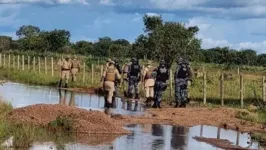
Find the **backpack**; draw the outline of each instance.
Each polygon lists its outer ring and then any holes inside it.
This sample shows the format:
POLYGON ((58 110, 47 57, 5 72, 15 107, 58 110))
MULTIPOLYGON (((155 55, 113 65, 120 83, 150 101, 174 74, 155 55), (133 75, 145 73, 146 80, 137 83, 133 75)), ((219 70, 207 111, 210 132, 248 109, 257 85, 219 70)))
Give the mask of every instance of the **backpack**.
POLYGON ((177 78, 183 78, 183 79, 188 77, 189 73, 189 69, 188 65, 184 64, 181 64, 177 73, 177 78))

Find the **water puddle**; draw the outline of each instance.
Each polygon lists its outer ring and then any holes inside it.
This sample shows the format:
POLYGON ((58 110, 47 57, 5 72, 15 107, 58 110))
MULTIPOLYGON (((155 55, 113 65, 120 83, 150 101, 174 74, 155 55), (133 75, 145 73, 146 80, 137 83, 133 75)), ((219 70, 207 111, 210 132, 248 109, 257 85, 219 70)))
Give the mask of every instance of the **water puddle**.
POLYGON ((106 135, 97 135, 95 138, 95 135, 91 135, 95 139, 91 140, 90 135, 85 135, 88 137, 82 137, 85 142, 81 142, 81 141, 77 139, 74 141, 69 141, 65 143, 58 143, 51 141, 40 142, 35 140, 30 150, 51 149, 59 149, 73 149, 77 150, 90 149, 97 149, 102 150, 106 149, 125 150, 139 150, 143 149, 148 150, 177 150, 218 150, 220 149, 205 143, 196 141, 193 137, 198 136, 209 138, 214 138, 227 139, 235 145, 240 146, 244 148, 256 149, 260 148, 257 142, 251 142, 249 134, 245 133, 241 133, 229 130, 219 129, 217 127, 205 126, 196 126, 188 128, 184 127, 173 126, 165 125, 128 125, 125 129, 132 131, 132 134, 123 136, 116 138, 107 137, 106 135))
MULTIPOLYGON (((57 89, 48 87, 38 86, 33 86, 22 84, 9 82, 0 87, 2 99, 7 101, 11 103, 14 108, 22 107, 35 104, 59 104, 73 106, 90 110, 90 109, 95 110, 104 111, 104 97, 92 94, 78 93, 62 90, 61 91, 57 89)), ((114 109, 110 110, 115 114, 138 115, 143 114, 144 108, 138 103, 132 102, 128 102, 119 98, 116 98, 115 105, 114 109)))
MULTIPOLYGON (((205 126, 197 126, 188 128, 165 125, 129 125, 124 127, 132 132, 132 134, 118 137, 103 135, 81 135, 74 135, 80 137, 71 138, 71 140, 60 140, 60 142, 52 140, 51 138, 47 140, 43 140, 43 138, 35 138, 32 145, 31 150, 56 149, 73 149, 77 150, 90 149, 104 149, 127 150, 142 150, 140 149, 151 150, 155 149, 162 150, 169 150, 173 149, 186 150, 215 150, 220 149, 206 143, 197 141, 192 137, 201 137, 223 139, 227 139, 234 144, 245 148, 258 149, 259 147, 258 143, 251 141, 250 136, 246 133, 241 133, 230 130, 226 130, 215 127, 205 126)), ((4 99, 11 103, 14 108, 22 107, 30 105, 43 103, 44 104, 57 104, 73 106, 90 110, 90 109, 104 111, 104 98, 100 96, 72 92, 62 91, 53 88, 38 86, 30 86, 22 84, 12 83, 5 83, 0 89, 3 101, 4 99)), ((144 108, 138 103, 127 102, 120 99, 116 99, 115 107, 112 111, 112 113, 131 115, 139 115, 144 114, 144 108)), ((7 145, 11 145, 16 141, 12 137, 4 143, 7 145)))

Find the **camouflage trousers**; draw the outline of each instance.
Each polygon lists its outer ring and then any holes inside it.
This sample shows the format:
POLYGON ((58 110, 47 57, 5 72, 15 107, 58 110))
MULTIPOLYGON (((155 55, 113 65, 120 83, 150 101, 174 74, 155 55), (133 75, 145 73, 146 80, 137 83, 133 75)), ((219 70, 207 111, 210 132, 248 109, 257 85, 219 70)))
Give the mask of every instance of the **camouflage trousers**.
POLYGON ((164 82, 160 81, 156 81, 154 88, 154 97, 157 102, 161 102, 162 97, 163 93, 167 88, 167 84, 164 82))
POLYGON ((132 75, 129 79, 128 86, 128 96, 131 97, 132 97, 134 93, 134 91, 137 96, 139 93, 139 81, 138 77, 133 77, 132 75))
POLYGON ((188 94, 188 90, 187 85, 188 87, 187 81, 184 79, 176 79, 175 82, 175 99, 177 103, 182 104, 180 103, 185 103, 187 102, 188 94))

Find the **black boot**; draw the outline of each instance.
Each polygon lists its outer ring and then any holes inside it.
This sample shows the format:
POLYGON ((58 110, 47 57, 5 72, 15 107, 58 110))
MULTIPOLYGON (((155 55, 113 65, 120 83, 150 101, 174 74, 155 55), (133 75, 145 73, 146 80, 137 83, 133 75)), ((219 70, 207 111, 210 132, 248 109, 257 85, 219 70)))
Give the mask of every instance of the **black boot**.
POLYGON ((135 99, 139 99, 139 94, 136 94, 135 97, 135 99))
POLYGON ((62 79, 60 79, 58 87, 61 88, 62 86, 62 79))
POLYGON ((69 87, 67 82, 66 84, 65 82, 65 88, 68 88, 69 87))
POLYGON ((160 106, 161 102, 157 102, 157 108, 163 108, 160 106))
POLYGON ((146 108, 150 108, 151 107, 151 103, 153 98, 149 97, 147 99, 146 97, 145 105, 146 103, 146 108))
POLYGON ((128 92, 128 97, 126 98, 133 98, 133 94, 129 93, 128 92))
POLYGON ((128 95, 126 91, 124 91, 124 97, 127 98, 128 98, 128 95))
POLYGON ((179 103, 177 101, 174 107, 174 108, 178 108, 179 107, 179 103))
POLYGON ((153 108, 157 108, 157 101, 155 99, 152 107, 153 108))

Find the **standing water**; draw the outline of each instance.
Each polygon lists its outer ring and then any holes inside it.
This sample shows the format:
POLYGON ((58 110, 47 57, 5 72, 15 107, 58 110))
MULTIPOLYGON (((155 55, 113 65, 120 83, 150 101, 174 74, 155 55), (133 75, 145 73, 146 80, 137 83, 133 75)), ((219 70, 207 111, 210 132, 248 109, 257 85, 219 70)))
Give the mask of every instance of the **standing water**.
MULTIPOLYGON (((79 107, 80 108, 104 111, 104 98, 95 94, 77 93, 64 90, 59 90, 54 88, 39 86, 32 86, 23 84, 15 83, 11 83, 9 82, 0 87, 2 99, 7 101, 11 103, 14 108, 22 107, 30 105, 39 104, 59 104, 79 107)), ((111 112, 117 114, 138 115, 143 114, 143 109, 139 103, 135 103, 129 102, 124 101, 119 98, 117 98, 115 102, 115 108, 111 112)))
MULTIPOLYGON (((92 149, 104 149, 127 150, 151 150, 155 149, 162 150, 169 150, 173 149, 184 150, 215 150, 220 149, 205 143, 196 141, 196 140, 192 138, 196 136, 201 137, 227 139, 235 145, 237 145, 246 148, 258 149, 258 143, 251 141, 249 135, 245 133, 241 133, 230 130, 218 129, 217 127, 203 126, 196 126, 188 128, 184 127, 171 126, 167 125, 146 124, 144 125, 129 125, 124 127, 132 132, 132 134, 126 135, 119 137, 108 137, 105 135, 84 135, 85 142, 81 142, 78 140, 74 140, 59 144, 57 141, 33 141, 33 146, 29 149, 33 150, 54 149, 71 149, 75 150, 92 149)), ((15 83, 7 83, 0 87, 0 89, 3 100, 6 100, 11 103, 13 107, 17 108, 40 103, 49 104, 59 104, 73 106, 86 109, 98 110, 103 111, 104 103, 104 98, 96 95, 82 94, 72 92, 62 91, 53 88, 37 86, 32 86, 15 83)), ((114 113, 133 115, 139 115, 143 114, 143 109, 141 106, 134 103, 129 103, 117 98, 116 102, 116 106, 113 110, 114 113)), ((8 140, 12 141, 12 138, 8 140)))

